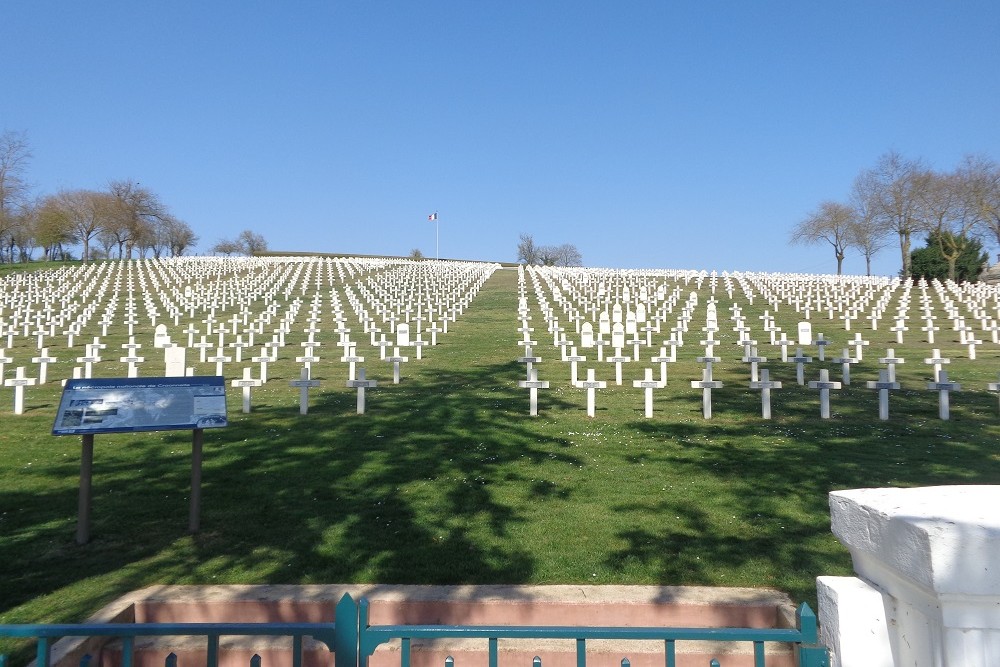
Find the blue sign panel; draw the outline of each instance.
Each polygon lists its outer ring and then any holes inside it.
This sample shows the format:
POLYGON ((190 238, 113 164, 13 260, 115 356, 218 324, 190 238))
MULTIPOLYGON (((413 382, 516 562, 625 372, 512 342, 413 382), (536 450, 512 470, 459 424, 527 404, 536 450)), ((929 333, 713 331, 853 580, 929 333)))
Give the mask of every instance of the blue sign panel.
POLYGON ((66 382, 52 431, 54 435, 217 428, 227 426, 225 386, 224 378, 220 376, 195 377, 104 378, 94 379, 73 379, 66 382))

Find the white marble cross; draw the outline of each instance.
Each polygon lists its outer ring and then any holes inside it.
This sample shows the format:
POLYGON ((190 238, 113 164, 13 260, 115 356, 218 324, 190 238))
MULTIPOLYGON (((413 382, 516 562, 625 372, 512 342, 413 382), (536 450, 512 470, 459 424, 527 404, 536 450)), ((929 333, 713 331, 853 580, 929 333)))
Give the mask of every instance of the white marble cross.
POLYGON ((825 361, 825 347, 830 344, 831 341, 826 340, 823 333, 818 333, 817 338, 814 344, 818 347, 818 361, 825 361))
POLYGON ((762 417, 765 419, 771 419, 771 398, 770 394, 772 389, 780 389, 783 384, 779 381, 773 381, 769 379, 769 373, 768 369, 760 369, 760 381, 751 381, 749 385, 751 389, 757 389, 761 390, 762 409, 762 417))
POLYGON ((303 368, 309 371, 311 377, 311 367, 312 363, 317 363, 320 361, 320 357, 316 356, 312 345, 306 345, 303 350, 304 354, 300 356, 295 357, 295 362, 303 364, 303 368))
POLYGON ((827 420, 830 416, 830 389, 840 389, 842 385, 838 382, 829 380, 829 371, 826 369, 820 369, 818 381, 810 381, 807 386, 812 389, 818 389, 820 392, 820 417, 827 420))
POLYGON ((848 342, 848 345, 854 347, 856 360, 859 362, 863 361, 863 347, 868 346, 870 341, 861 339, 861 333, 856 333, 854 339, 848 342))
POLYGON ((261 354, 258 356, 251 357, 251 361, 260 365, 260 378, 262 383, 267 383, 267 365, 272 362, 276 361, 276 357, 270 356, 268 353, 268 346, 261 346, 261 354))
POLYGON ((578 351, 576 347, 571 347, 571 352, 566 356, 565 361, 570 362, 571 374, 570 382, 571 386, 576 386, 578 379, 578 364, 586 361, 587 357, 578 354, 578 351))
POLYGON ((803 353, 802 348, 797 348, 795 356, 789 360, 796 364, 796 378, 798 386, 804 385, 804 364, 812 362, 812 357, 806 356, 803 353))
POLYGON ((526 377, 530 377, 533 368, 533 364, 542 362, 541 357, 535 356, 532 353, 532 346, 525 346, 525 356, 517 358, 517 362, 526 364, 526 377))
POLYGON ((137 364, 145 361, 144 357, 138 356, 136 350, 142 345, 134 343, 134 337, 130 337, 129 340, 131 342, 121 345, 126 351, 126 356, 120 357, 120 362, 127 364, 127 378, 138 378, 138 369, 137 364))
POLYGON ((653 390, 665 387, 665 381, 655 380, 653 377, 653 369, 646 368, 643 380, 633 380, 633 387, 644 389, 644 397, 645 417, 650 419, 653 415, 653 390))
POLYGON ((25 367, 17 367, 15 377, 4 380, 4 386, 14 387, 14 414, 19 415, 23 414, 25 386, 36 385, 36 378, 30 378, 25 376, 25 367))
POLYGON ((596 410, 596 390, 606 388, 607 384, 605 381, 597 381, 595 377, 595 369, 587 369, 587 379, 577 383, 576 387, 587 390, 587 413, 588 417, 594 417, 596 410))
POLYGON ((358 377, 356 379, 352 378, 347 381, 346 386, 357 390, 357 405, 356 410, 357 414, 365 414, 366 405, 365 403, 366 399, 365 394, 367 388, 372 388, 377 386, 377 381, 366 379, 364 368, 360 368, 357 373, 358 377))
POLYGON ((699 381, 691 381, 691 388, 702 388, 703 396, 703 415, 705 419, 711 419, 712 415, 712 410, 711 393, 713 389, 719 389, 723 387, 722 381, 713 380, 712 373, 712 364, 709 362, 703 370, 703 378, 699 381))
POLYGON ((86 348, 87 352, 85 356, 77 358, 77 362, 84 363, 84 377, 90 379, 92 375, 93 364, 101 361, 101 357, 99 355, 99 348, 93 344, 87 344, 86 348))
POLYGON ((950 416, 950 403, 949 394, 953 391, 961 391, 961 385, 955 382, 949 382, 947 371, 939 370, 936 381, 927 383, 927 389, 939 392, 939 417, 943 420, 949 420, 950 416))
POLYGON ((528 380, 522 380, 517 383, 520 388, 529 388, 530 406, 530 416, 537 416, 538 412, 538 389, 549 389, 549 382, 537 380, 537 369, 532 368, 528 376, 528 380))
POLYGON ((660 364, 660 382, 666 387, 668 382, 667 363, 674 363, 676 359, 674 354, 667 355, 665 346, 660 348, 659 354, 651 357, 651 362, 660 364))
POLYGON ((870 389, 875 389, 879 391, 879 419, 884 421, 889 419, 889 391, 899 389, 901 385, 890 378, 889 371, 882 368, 879 372, 879 381, 868 381, 866 386, 870 389))
POLYGON ((219 347, 214 357, 207 358, 207 361, 216 364, 216 371, 215 375, 220 376, 224 376, 224 364, 232 361, 231 357, 225 356, 224 353, 224 348, 219 347))
POLYGON ((356 364, 365 362, 365 358, 356 354, 356 345, 352 343, 345 349, 345 353, 343 357, 341 357, 340 361, 349 364, 348 382, 355 381, 356 364))
MULTIPOLYGON (((44 347, 39 350, 39 356, 32 358, 32 362, 39 365, 38 385, 42 385, 46 384, 47 378, 47 364, 59 362, 57 358, 48 355, 48 349, 44 347)), ((2 377, 2 373, 0 373, 0 377, 2 377)))
POLYGON ((400 364, 405 363, 409 361, 408 357, 400 355, 399 347, 394 347, 392 355, 386 357, 386 361, 393 363, 393 384, 399 384, 400 380, 400 364))
POLYGON ((851 384, 850 379, 850 366, 853 364, 858 363, 858 359, 851 357, 848 348, 844 348, 842 356, 833 359, 832 362, 841 364, 842 370, 842 381, 844 386, 848 386, 851 384))
POLYGON ((242 388, 242 409, 243 413, 251 413, 251 392, 252 388, 261 386, 263 383, 261 379, 256 379, 251 377, 251 368, 244 368, 242 378, 231 380, 231 386, 242 388))
POLYGON ((933 367, 933 377, 936 382, 942 372, 941 365, 950 363, 950 359, 941 357, 940 350, 938 349, 932 349, 932 357, 924 359, 925 364, 932 365, 933 367))
POLYGON ((750 364, 751 376, 751 382, 758 382, 758 372, 759 364, 768 362, 766 357, 758 356, 756 347, 752 345, 745 345, 745 355, 741 360, 742 362, 750 364))
POLYGON ((309 370, 303 367, 300 372, 300 379, 290 381, 289 385, 293 387, 298 387, 300 391, 300 398, 299 402, 301 415, 306 415, 308 411, 308 393, 310 388, 321 386, 318 380, 310 379, 309 370))
POLYGON ((887 375, 887 382, 896 382, 895 371, 895 366, 898 364, 904 364, 905 358, 896 358, 894 348, 888 348, 886 356, 877 360, 881 364, 887 365, 888 374, 887 375))

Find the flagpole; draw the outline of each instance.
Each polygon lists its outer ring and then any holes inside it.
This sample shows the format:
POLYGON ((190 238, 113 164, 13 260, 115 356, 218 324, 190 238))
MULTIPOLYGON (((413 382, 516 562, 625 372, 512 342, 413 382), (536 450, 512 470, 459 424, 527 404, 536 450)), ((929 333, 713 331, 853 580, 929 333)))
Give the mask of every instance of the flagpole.
POLYGON ((434 213, 428 216, 428 219, 435 222, 435 230, 436 246, 435 259, 438 260, 440 259, 439 252, 439 225, 438 214, 436 210, 434 213))

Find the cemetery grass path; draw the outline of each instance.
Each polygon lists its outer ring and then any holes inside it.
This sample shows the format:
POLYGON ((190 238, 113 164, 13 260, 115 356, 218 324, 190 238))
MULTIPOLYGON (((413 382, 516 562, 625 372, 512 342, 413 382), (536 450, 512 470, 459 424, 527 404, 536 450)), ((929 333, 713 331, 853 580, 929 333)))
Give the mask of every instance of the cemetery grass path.
MULTIPOLYGON (((117 596, 149 584, 376 583, 685 584, 775 587, 814 604, 816 575, 849 574, 850 558, 829 532, 828 492, 837 488, 998 482, 996 397, 968 397, 951 422, 939 422, 927 392, 905 391, 893 395, 893 421, 877 422, 870 393, 847 392, 835 398, 835 420, 818 420, 816 394, 789 381, 774 397, 774 421, 759 419, 759 393, 719 390, 712 422, 701 419, 699 394, 689 388, 700 366, 684 359, 670 368, 671 382, 656 398, 657 418, 644 420, 640 390, 621 388, 599 392, 597 418, 586 418, 584 392, 568 386, 568 372, 546 337, 536 302, 532 303, 540 376, 553 384, 540 394, 540 417, 529 418, 527 391, 519 388, 516 271, 496 272, 468 310, 422 361, 405 363, 400 385, 391 387, 391 369, 365 341, 358 350, 379 386, 368 393, 368 414, 359 416, 341 363, 316 366, 322 389, 312 394, 309 416, 298 415, 296 393, 286 383, 298 374, 296 363, 273 364, 268 385, 254 392, 252 414, 240 414, 238 391, 229 390, 230 427, 206 433, 202 533, 186 537, 191 434, 174 432, 96 437, 92 543, 80 548, 73 544, 79 464, 79 441, 49 436, 59 390, 51 384, 31 392, 25 416, 14 419, 3 392, 4 428, 0 436, 0 622, 78 621, 117 596)), ((897 346, 914 360, 898 370, 912 387, 920 383, 922 350, 897 346)), ((745 385, 745 369, 726 363, 718 371, 729 387, 745 385)), ((964 372, 992 380, 998 365, 964 372)))

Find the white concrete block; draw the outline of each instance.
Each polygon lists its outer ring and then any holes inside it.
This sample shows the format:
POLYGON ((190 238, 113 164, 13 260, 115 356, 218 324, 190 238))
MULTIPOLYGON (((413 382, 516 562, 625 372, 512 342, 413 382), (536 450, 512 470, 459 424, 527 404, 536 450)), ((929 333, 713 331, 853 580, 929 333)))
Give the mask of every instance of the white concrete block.
POLYGON ((825 576, 817 578, 818 614, 820 625, 820 642, 831 650, 831 667, 894 667, 886 617, 883 594, 874 587, 855 577, 836 577, 825 576))

